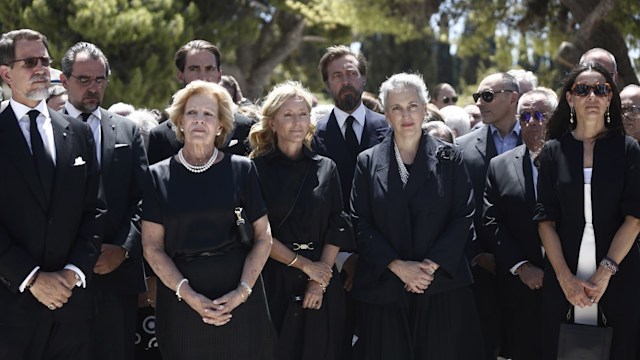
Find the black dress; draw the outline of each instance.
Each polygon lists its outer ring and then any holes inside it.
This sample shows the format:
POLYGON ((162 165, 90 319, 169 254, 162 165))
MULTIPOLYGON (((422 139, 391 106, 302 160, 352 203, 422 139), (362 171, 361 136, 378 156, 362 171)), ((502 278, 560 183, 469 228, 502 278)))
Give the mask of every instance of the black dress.
MULTIPOLYGON (((549 141, 542 150, 538 185, 538 202, 534 221, 555 221, 565 260, 572 273, 576 273, 581 241, 585 224, 584 211, 583 143, 568 133, 559 139, 549 141)), ((623 223, 625 216, 640 217, 640 148, 633 138, 611 134, 596 140, 593 152, 593 171, 591 183, 591 191, 597 262, 606 256, 614 235, 623 223)), ((635 243, 621 263, 619 272, 611 278, 607 289, 599 303, 608 321, 606 325, 614 327, 611 359, 635 359, 640 325, 640 288, 637 283, 640 278, 640 253, 635 243)), ((567 300, 560 286, 553 268, 547 259, 544 271, 544 285, 542 289, 543 337, 543 359, 555 359, 557 354, 559 327, 571 305, 567 300)))
MULTIPOLYGON (((291 160, 277 149, 254 160, 260 180, 262 190, 268 209, 273 236, 286 246, 312 261, 319 261, 325 244, 331 244, 339 247, 352 246, 352 233, 349 228, 340 230, 342 205, 340 185, 336 167, 332 160, 315 154, 304 147, 304 156, 298 160, 291 160)), ((279 334, 279 359, 327 360, 340 358, 345 316, 343 287, 339 276, 333 276, 323 297, 321 309, 303 309, 301 305, 308 282, 308 278, 302 271, 269 258, 263 273, 272 319, 279 334)), ((338 273, 334 267, 334 275, 338 273)))
MULTIPOLYGON (((249 222, 255 221, 267 213, 262 199, 254 167, 248 159, 233 155, 226 155, 222 160, 204 172, 198 174, 190 172, 172 157, 152 166, 151 170, 154 186, 145 196, 143 219, 163 225, 165 232, 165 250, 194 290, 213 300, 236 288, 240 280, 247 251, 236 236, 234 207, 244 206, 249 222)), ((199 314, 183 301, 178 301, 173 291, 159 282, 158 287, 156 315, 156 331, 158 343, 163 359, 270 359, 273 355, 273 328, 270 321, 262 283, 259 278, 247 302, 240 305, 232 312, 233 318, 228 324, 219 327, 203 323, 199 314)))
POLYGON ((464 251, 471 230, 474 207, 471 185, 459 149, 423 133, 406 187, 402 183, 394 153, 393 132, 378 145, 358 155, 351 198, 359 257, 352 293, 358 301, 358 338, 354 351, 356 359, 369 360, 404 359, 478 359, 482 357, 482 342, 477 311, 470 287, 472 279, 464 251), (415 294, 405 291, 403 281, 386 267, 396 259, 411 261, 430 259, 440 265, 429 288, 422 294, 415 294))

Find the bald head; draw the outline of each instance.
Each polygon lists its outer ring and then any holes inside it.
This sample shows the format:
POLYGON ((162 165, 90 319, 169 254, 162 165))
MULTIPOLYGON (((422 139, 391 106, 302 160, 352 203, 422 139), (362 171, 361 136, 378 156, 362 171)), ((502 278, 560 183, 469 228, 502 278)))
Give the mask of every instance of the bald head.
POLYGON ((621 102, 622 108, 623 122, 627 135, 631 136, 640 141, 640 86, 631 84, 625 87, 620 93, 621 102))
POLYGON ((616 83, 618 80, 617 62, 613 54, 606 50, 602 48, 592 48, 583 54, 579 61, 580 63, 589 62, 593 62, 601 64, 606 69, 610 72, 616 83))

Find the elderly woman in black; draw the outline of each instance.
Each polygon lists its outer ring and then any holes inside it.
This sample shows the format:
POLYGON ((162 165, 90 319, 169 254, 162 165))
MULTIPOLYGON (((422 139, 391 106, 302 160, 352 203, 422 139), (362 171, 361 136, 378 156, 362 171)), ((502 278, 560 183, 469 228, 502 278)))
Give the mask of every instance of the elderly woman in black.
POLYGON ((607 325, 614 327, 611 359, 635 359, 640 315, 639 307, 640 299, 640 254, 635 242, 640 226, 640 148, 635 140, 624 135, 619 94, 610 73, 598 64, 587 63, 577 66, 567 77, 557 109, 549 120, 547 134, 548 142, 541 151, 538 184, 538 202, 535 218, 548 261, 544 270, 543 305, 543 355, 545 359, 556 359, 560 323, 564 321, 570 308, 576 323, 595 325, 602 322, 601 312, 608 319, 607 325))
POLYGON ((393 130, 380 144, 360 154, 357 161, 351 200, 358 249, 360 256, 352 291, 359 304, 358 322, 359 336, 354 349, 357 359, 477 359, 483 355, 477 312, 470 287, 472 279, 464 254, 465 246, 471 230, 474 207, 470 181, 459 150, 452 145, 433 138, 421 129, 429 98, 425 84, 419 75, 402 73, 394 75, 381 85, 380 94, 386 117, 393 130))
POLYGON ((353 246, 352 230, 342 211, 341 189, 336 166, 332 160, 315 154, 309 147, 315 129, 310 120, 312 96, 300 83, 288 81, 276 86, 266 98, 262 106, 260 122, 254 125, 250 133, 250 141, 254 150, 250 156, 254 159, 273 232, 273 245, 269 260, 264 270, 265 285, 272 318, 279 335, 279 359, 331 360, 341 358, 344 321, 344 296, 340 278, 331 276, 336 256, 342 246, 353 246))
POLYGON ((158 286, 156 314, 156 334, 163 359, 268 359, 273 357, 273 344, 269 342, 269 335, 274 335, 269 319, 264 291, 259 276, 271 249, 271 237, 265 205, 261 196, 255 169, 250 160, 239 156, 224 154, 218 151, 232 127, 232 100, 224 88, 216 84, 200 81, 194 81, 175 94, 172 105, 168 110, 179 140, 184 141, 184 148, 175 156, 151 166, 153 182, 144 199, 142 234, 145 258, 163 283, 158 286), (255 239, 252 246, 245 245, 238 234, 235 210, 239 207, 244 208, 240 214, 253 229, 255 239))

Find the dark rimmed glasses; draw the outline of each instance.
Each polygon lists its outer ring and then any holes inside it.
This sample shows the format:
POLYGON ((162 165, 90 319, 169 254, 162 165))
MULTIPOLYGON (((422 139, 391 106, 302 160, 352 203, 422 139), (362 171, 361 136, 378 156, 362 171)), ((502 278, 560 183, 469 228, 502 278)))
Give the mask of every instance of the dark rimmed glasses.
POLYGON ((485 102, 489 103, 493 101, 495 97, 496 94, 507 92, 514 92, 514 90, 504 90, 496 91, 486 90, 481 92, 472 94, 472 96, 475 102, 477 102, 481 97, 485 102))
POLYGON ((524 123, 528 123, 534 119, 541 123, 543 122, 547 114, 543 112, 538 111, 530 112, 526 111, 519 115, 519 117, 520 121, 524 123))
POLYGON ((457 95, 450 98, 446 96, 444 96, 442 100, 443 103, 445 104, 449 104, 451 102, 453 104, 457 103, 458 99, 457 95))
POLYGON ((91 83, 95 81, 95 83, 99 86, 104 86, 108 80, 104 76, 92 78, 92 77, 82 75, 78 76, 71 74, 70 76, 76 79, 83 87, 87 87, 91 85, 91 83))
POLYGON ((608 83, 597 83, 593 84, 583 83, 574 83, 571 88, 570 92, 575 96, 584 97, 589 96, 591 92, 595 95, 599 97, 606 97, 611 93, 612 89, 611 85, 608 83))
POLYGON ((24 66, 29 69, 34 68, 38 65, 38 62, 41 62, 42 66, 46 67, 50 66, 53 61, 53 59, 49 57, 27 57, 29 58, 17 59, 9 62, 9 66, 10 65, 16 62, 20 62, 20 61, 24 62, 24 66))
POLYGON ((626 106, 621 107, 621 111, 623 115, 632 116, 636 116, 640 115, 640 106, 634 105, 630 105, 626 106))

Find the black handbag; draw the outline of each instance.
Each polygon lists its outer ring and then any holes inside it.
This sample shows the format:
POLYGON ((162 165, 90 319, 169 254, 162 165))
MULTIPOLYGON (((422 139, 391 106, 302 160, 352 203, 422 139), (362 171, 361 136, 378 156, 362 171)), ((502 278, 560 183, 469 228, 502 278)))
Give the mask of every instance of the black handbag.
POLYGON ((240 241, 243 245, 251 247, 253 245, 254 239, 253 227, 251 223, 250 223, 245 220, 246 214, 242 207, 235 207, 234 211, 236 218, 237 233, 240 241))
POLYGON ((606 325, 607 320, 599 307, 599 312, 602 317, 602 322, 603 326, 595 326, 571 323, 572 312, 573 308, 570 308, 567 314, 567 323, 562 323, 560 327, 558 351, 558 360, 609 360, 613 333, 613 328, 606 325))

